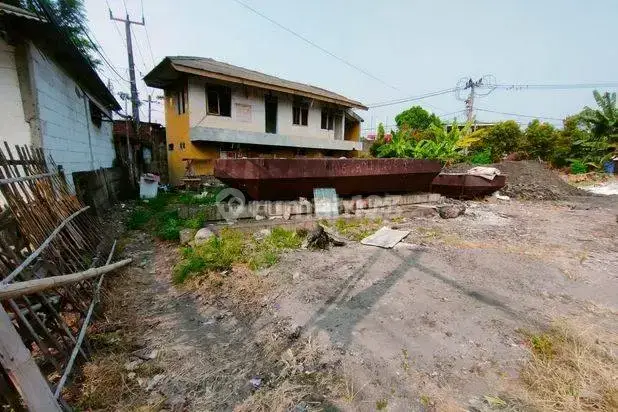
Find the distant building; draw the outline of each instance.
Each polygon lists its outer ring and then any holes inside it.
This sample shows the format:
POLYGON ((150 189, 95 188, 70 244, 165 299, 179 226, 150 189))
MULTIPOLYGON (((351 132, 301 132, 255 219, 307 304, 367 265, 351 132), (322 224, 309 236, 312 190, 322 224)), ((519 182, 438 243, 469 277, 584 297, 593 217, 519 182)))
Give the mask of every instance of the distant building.
POLYGON ((141 122, 138 133, 135 132, 134 122, 122 120, 114 120, 113 127, 113 136, 117 159, 127 166, 128 162, 127 135, 129 136, 129 141, 133 160, 133 164, 135 168, 134 175, 138 176, 142 173, 154 173, 160 175, 163 182, 167 182, 167 175, 168 171, 167 160, 166 137, 165 127, 157 123, 153 123, 141 122))
POLYGON ((0 140, 6 141, 11 145, 31 145, 42 148, 47 155, 51 155, 57 165, 63 169, 69 186, 73 190, 72 173, 97 169, 103 167, 111 167, 115 157, 112 135, 111 115, 113 110, 119 110, 120 106, 86 59, 71 42, 59 32, 55 26, 39 16, 23 9, 0 3, 0 88, 2 92, 0 102, 0 140))
POLYGON ((352 109, 368 109, 363 104, 340 95, 317 87, 290 81, 206 58, 194 57, 167 57, 144 77, 147 86, 165 89, 165 111, 169 172, 171 183, 181 183, 184 176, 213 174, 214 159, 232 157, 353 156, 355 151, 363 150, 360 140, 360 124, 362 120, 352 109))

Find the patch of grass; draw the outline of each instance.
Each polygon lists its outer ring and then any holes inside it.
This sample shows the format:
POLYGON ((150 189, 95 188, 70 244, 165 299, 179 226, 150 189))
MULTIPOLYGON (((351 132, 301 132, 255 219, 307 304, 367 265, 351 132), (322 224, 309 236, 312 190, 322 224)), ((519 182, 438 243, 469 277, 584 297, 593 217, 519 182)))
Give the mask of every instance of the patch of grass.
POLYGON ((211 205, 216 203, 216 198, 217 194, 221 191, 223 187, 217 187, 211 188, 199 194, 191 193, 181 193, 175 196, 174 200, 175 202, 187 205, 211 205))
POLYGON ((215 236, 211 237, 208 241, 194 248, 184 248, 182 251, 182 260, 174 267, 173 280, 176 283, 182 283, 191 275, 209 271, 230 269, 233 263, 242 261, 244 248, 244 236, 241 232, 231 229, 223 229, 219 237, 215 236))
POLYGON ((388 403, 387 399, 380 399, 376 401, 376 410, 380 411, 382 410, 386 410, 388 403))
POLYGON ((181 250, 182 259, 179 264, 175 266, 173 279, 175 283, 182 283, 191 275, 212 271, 231 269, 233 264, 246 264, 251 270, 256 270, 271 266, 278 262, 280 256, 283 251, 299 248, 303 238, 295 232, 281 228, 274 228, 269 235, 259 240, 233 229, 223 229, 218 237, 213 237, 203 244, 193 248, 185 248, 181 250))
POLYGON ((281 251, 296 249, 300 247, 302 243, 302 238, 296 232, 276 227, 263 239, 251 243, 248 248, 250 251, 247 263, 252 270, 256 270, 271 266, 278 262, 281 251))
POLYGON ((594 343, 590 336, 600 336, 581 329, 576 330, 564 324, 557 324, 541 335, 527 335, 531 349, 531 357, 521 372, 520 376, 533 403, 541 410, 578 411, 618 411, 618 388, 615 378, 618 374, 618 363, 610 348, 603 348, 598 337, 594 343))
POLYGON ((144 228, 147 223, 149 222, 153 215, 152 211, 144 207, 139 207, 131 212, 127 221, 127 228, 131 230, 135 230, 144 228))
POLYGON ((337 219, 334 223, 326 221, 322 223, 329 227, 333 227, 338 233, 344 237, 354 241, 359 241, 375 232, 382 224, 382 220, 380 217, 371 219, 366 217, 361 218, 349 219, 341 218, 337 219))

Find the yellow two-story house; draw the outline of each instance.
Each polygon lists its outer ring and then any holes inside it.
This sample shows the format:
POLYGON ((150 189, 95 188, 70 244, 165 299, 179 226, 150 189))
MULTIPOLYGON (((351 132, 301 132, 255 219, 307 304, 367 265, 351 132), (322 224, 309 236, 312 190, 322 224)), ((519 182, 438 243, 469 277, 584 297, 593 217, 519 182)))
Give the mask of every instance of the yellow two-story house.
POLYGON ((179 185, 186 176, 203 176, 213 174, 214 159, 220 158, 257 157, 289 157, 354 156, 356 151, 361 151, 360 132, 362 119, 352 109, 368 110, 362 103, 317 87, 282 79, 207 58, 168 56, 144 77, 147 86, 164 89, 165 94, 165 112, 169 173, 170 183, 179 185))

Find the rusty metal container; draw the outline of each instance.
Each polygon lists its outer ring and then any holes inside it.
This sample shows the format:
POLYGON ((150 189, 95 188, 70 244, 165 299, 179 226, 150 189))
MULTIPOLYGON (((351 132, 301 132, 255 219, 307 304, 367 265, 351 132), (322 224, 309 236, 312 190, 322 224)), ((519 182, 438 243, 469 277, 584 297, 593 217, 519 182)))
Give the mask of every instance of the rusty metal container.
POLYGON ((237 188, 254 200, 292 200, 301 197, 312 198, 314 188, 335 188, 339 196, 367 195, 372 194, 429 191, 433 179, 441 171, 441 163, 434 161, 410 159, 311 159, 304 158, 286 159, 250 158, 248 159, 219 159, 215 161, 214 170, 215 177, 232 187, 237 188))
POLYGON ((432 180, 431 191, 451 198, 462 199, 472 199, 487 196, 504 187, 506 183, 506 175, 496 175, 492 181, 479 176, 474 175, 451 173, 441 173, 432 180))

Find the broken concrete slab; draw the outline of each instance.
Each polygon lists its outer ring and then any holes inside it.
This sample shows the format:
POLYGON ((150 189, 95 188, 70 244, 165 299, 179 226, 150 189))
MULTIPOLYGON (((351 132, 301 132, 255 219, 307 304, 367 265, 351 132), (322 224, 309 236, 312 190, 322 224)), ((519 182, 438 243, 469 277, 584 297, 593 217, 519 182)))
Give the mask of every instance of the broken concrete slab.
POLYGON ((388 227, 383 227, 371 235, 361 240, 361 244, 380 247, 385 248, 392 248, 407 236, 409 235, 410 231, 408 230, 398 230, 392 229, 388 227))

